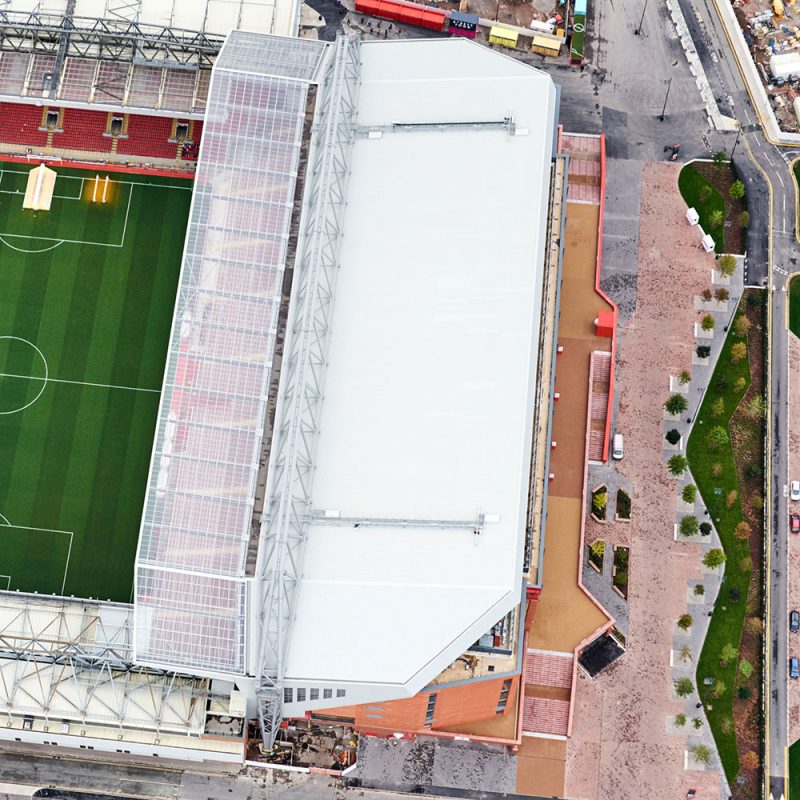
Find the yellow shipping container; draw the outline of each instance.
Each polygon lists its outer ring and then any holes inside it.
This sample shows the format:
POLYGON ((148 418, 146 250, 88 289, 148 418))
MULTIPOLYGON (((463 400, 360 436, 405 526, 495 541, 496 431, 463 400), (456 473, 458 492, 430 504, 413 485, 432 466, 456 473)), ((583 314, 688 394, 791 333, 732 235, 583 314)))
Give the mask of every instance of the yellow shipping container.
POLYGON ((500 25, 491 26, 489 38, 490 43, 502 45, 508 47, 515 48, 517 45, 519 34, 517 31, 500 25))
POLYGON ((558 56, 560 51, 560 47, 559 43, 546 37, 538 36, 533 36, 532 51, 545 56, 558 56))

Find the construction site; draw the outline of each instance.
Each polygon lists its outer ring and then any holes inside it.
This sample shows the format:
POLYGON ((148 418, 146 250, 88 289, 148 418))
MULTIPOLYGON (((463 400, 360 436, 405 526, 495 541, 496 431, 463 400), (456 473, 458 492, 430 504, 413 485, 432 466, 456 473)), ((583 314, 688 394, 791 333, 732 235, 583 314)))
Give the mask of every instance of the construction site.
POLYGON ((795 0, 750 0, 743 2, 737 0, 732 4, 760 77, 763 82, 780 128, 787 132, 800 132, 800 99, 797 94, 800 89, 800 9, 795 0))

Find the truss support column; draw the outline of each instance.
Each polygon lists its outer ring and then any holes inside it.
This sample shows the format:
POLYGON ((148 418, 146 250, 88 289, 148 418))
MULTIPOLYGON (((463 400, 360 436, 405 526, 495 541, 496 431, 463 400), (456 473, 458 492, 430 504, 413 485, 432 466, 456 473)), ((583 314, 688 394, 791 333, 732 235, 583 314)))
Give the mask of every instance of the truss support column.
POLYGON ((356 103, 360 77, 359 42, 340 36, 336 41, 318 97, 314 133, 317 139, 306 189, 307 210, 302 235, 305 242, 295 274, 295 301, 297 310, 290 322, 284 377, 284 396, 279 399, 278 417, 274 435, 273 488, 261 521, 261 556, 257 585, 260 589, 258 669, 259 683, 257 693, 260 726, 265 747, 273 746, 282 715, 283 690, 289 643, 296 608, 307 527, 318 425, 327 353, 330 316, 340 255, 340 241, 350 167, 350 155, 355 135, 356 103))

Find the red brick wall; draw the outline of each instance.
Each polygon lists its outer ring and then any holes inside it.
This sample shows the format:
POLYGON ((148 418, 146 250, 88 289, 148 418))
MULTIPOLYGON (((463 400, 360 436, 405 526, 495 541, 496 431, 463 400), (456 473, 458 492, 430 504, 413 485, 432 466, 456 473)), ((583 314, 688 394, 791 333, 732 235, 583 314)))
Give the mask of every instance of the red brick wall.
MULTIPOLYGON (((421 692, 413 698, 335 708, 314 713, 354 719, 356 729, 360 732, 422 732, 425 728, 425 719, 430 695, 434 690, 437 696, 431 730, 475 722, 495 717, 504 678, 475 682, 453 687, 421 692)), ((513 676, 506 709, 501 716, 509 713, 509 709, 514 707, 514 698, 518 690, 519 676, 513 676)))

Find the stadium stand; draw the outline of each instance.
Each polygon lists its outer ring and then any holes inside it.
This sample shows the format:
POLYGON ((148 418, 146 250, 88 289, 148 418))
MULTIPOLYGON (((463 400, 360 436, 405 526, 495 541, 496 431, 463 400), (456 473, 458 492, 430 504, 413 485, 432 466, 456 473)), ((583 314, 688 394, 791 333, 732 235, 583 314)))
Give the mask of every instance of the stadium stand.
POLYGON ((150 117, 139 115, 131 115, 128 119, 127 132, 127 138, 120 137, 118 141, 117 152, 123 154, 175 159, 178 147, 174 139, 171 141, 173 129, 173 120, 165 117, 150 117))
POLYGON ((110 135, 108 112, 74 108, 42 107, 28 104, 2 102, 0 106, 0 143, 35 148, 50 147, 58 149, 91 153, 116 153, 144 158, 180 159, 191 162, 197 159, 202 126, 200 121, 186 122, 189 134, 185 141, 177 142, 173 136, 175 120, 167 117, 149 117, 145 115, 128 115, 126 126, 120 126, 119 135, 110 135), (47 111, 60 113, 57 128, 51 124, 48 131, 43 124, 43 116, 47 111))
POLYGON ((2 102, 0 106, 0 141, 6 143, 40 147, 46 144, 47 132, 40 129, 42 121, 42 108, 35 106, 2 102))
POLYGON ((108 113, 102 112, 71 108, 64 108, 61 113, 61 127, 64 131, 54 133, 52 139, 52 146, 65 149, 99 152, 111 152, 113 141, 111 137, 104 134, 107 127, 108 113))

